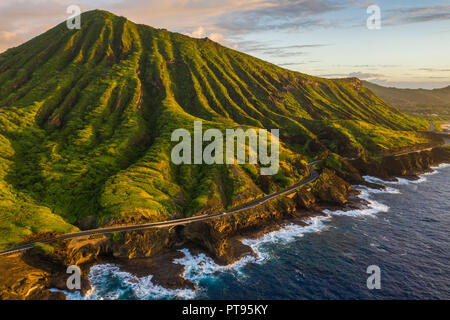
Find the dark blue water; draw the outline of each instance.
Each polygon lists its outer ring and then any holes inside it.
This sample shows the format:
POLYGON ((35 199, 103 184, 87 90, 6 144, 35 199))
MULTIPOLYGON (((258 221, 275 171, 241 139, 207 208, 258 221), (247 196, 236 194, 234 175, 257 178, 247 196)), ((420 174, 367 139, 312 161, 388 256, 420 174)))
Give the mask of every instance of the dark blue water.
MULTIPOLYGON (((403 180, 395 184, 390 182, 388 192, 382 193, 362 188, 362 197, 370 201, 370 209, 347 212, 329 212, 329 217, 322 219, 312 219, 310 227, 289 226, 257 240, 245 240, 260 254, 258 259, 246 258, 230 267, 219 267, 204 255, 192 256, 188 250, 183 250, 186 257, 175 262, 186 265, 185 277, 195 282, 199 290, 169 290, 153 285, 150 277, 139 278, 121 271, 115 265, 101 265, 93 267, 90 277, 94 290, 87 298, 133 299, 187 298, 202 299, 450 299, 450 193, 449 188, 450 166, 442 166, 433 175, 424 175, 420 181, 413 183, 403 180), (370 265, 378 265, 381 271, 381 289, 369 290, 366 285, 367 277, 366 269, 370 265)), ((69 298, 81 298, 76 295, 69 298)))

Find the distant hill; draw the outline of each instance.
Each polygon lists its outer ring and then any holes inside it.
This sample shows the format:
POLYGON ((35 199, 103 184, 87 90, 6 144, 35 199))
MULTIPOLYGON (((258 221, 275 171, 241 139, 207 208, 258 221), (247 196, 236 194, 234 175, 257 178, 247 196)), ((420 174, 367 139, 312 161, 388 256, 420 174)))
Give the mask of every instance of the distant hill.
POLYGON ((372 91, 383 99, 403 112, 411 114, 426 115, 436 114, 450 116, 450 86, 444 88, 428 90, 426 89, 402 89, 391 87, 385 87, 367 81, 363 81, 363 85, 372 91))
POLYGON ((5 247, 41 232, 67 232, 78 228, 90 228, 129 218, 159 220, 189 216, 199 212, 214 212, 235 205, 259 195, 291 185, 306 175, 307 161, 329 151, 352 157, 364 154, 373 154, 401 146, 427 142, 414 130, 427 128, 427 122, 404 114, 365 88, 357 78, 330 80, 293 72, 223 46, 208 39, 196 39, 180 34, 137 24, 108 12, 95 10, 82 14, 81 30, 68 30, 65 22, 37 37, 0 55, 0 247, 5 247), (259 165, 214 165, 176 166, 169 160, 174 143, 170 141, 171 133, 178 128, 192 129, 194 120, 204 120, 204 126, 222 129, 239 126, 273 129, 279 129, 282 142, 279 173, 273 176, 259 176, 259 165))

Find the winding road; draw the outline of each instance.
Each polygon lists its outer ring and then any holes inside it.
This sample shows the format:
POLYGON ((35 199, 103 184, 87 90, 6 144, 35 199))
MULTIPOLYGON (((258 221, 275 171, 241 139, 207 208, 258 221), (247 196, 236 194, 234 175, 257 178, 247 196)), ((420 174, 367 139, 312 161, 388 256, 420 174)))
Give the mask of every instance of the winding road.
MULTIPOLYGON (((52 238, 37 241, 17 246, 0 252, 0 256, 24 251, 30 249, 37 243, 45 243, 81 237, 103 234, 108 234, 118 232, 134 231, 155 228, 173 227, 173 226, 189 224, 194 222, 203 221, 244 211, 258 206, 272 199, 289 193, 303 185, 313 182, 318 178, 319 174, 314 170, 313 166, 321 160, 317 160, 308 164, 310 173, 310 175, 299 182, 285 189, 272 193, 260 198, 251 201, 247 203, 232 209, 217 213, 208 215, 207 214, 185 218, 159 222, 112 227, 110 227, 95 229, 66 234, 52 238)), ((431 132, 442 134, 446 145, 450 144, 450 133, 444 132, 436 132, 431 123, 431 132)), ((418 150, 400 153, 395 155, 396 156, 433 149, 435 147, 431 147, 418 150)))
POLYGON ((134 231, 155 228, 173 227, 173 226, 189 224, 194 222, 203 221, 244 211, 258 206, 272 199, 291 192, 299 187, 315 181, 319 175, 312 167, 320 161, 319 159, 308 164, 310 175, 298 183, 287 188, 267 195, 263 197, 256 199, 232 209, 217 213, 208 215, 207 214, 185 218, 166 221, 113 227, 109 227, 82 231, 78 232, 64 234, 56 237, 37 241, 17 246, 0 252, 0 256, 24 251, 33 248, 34 244, 53 242, 59 240, 73 239, 74 238, 119 232, 134 231))

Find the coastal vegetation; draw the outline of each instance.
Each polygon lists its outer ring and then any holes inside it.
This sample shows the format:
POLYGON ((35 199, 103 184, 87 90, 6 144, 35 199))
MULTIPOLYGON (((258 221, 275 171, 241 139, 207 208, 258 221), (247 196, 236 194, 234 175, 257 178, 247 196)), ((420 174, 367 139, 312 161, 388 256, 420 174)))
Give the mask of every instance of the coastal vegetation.
MULTIPOLYGON (((33 235, 48 232, 62 233, 125 222, 130 219, 157 221, 191 216, 200 213, 211 213, 240 204, 263 194, 279 190, 293 184, 309 174, 307 163, 318 158, 326 158, 326 170, 341 170, 344 157, 370 158, 389 150, 429 143, 429 138, 417 130, 426 130, 429 122, 403 113, 380 98, 355 78, 333 80, 314 77, 282 68, 223 46, 208 39, 197 39, 135 23, 107 12, 95 10, 83 14, 81 30, 69 30, 64 23, 31 40, 0 55, 0 248, 5 248, 21 242, 33 235), (280 130, 280 171, 274 176, 260 176, 260 164, 226 165, 176 165, 169 160, 172 148, 171 133, 178 128, 193 129, 193 122, 202 120, 204 128, 263 128, 280 130)), ((327 171, 322 179, 329 184, 335 173, 327 171)), ((114 242, 123 241, 123 236, 113 235, 114 242)), ((329 191, 316 186, 322 195, 329 191)), ((52 249, 40 247, 44 252, 52 249)))
POLYGON ((363 81, 363 85, 372 91, 386 101, 397 107, 403 112, 422 117, 429 118, 430 120, 443 118, 444 119, 450 119, 450 86, 442 88, 430 89, 402 89, 398 88, 381 86, 367 81, 363 81))

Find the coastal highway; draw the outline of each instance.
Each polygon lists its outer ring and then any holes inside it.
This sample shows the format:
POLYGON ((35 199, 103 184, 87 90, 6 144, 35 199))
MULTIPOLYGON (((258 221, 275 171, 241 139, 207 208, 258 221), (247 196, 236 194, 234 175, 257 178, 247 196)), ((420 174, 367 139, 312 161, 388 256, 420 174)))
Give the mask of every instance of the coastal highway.
POLYGON ((432 121, 429 122, 430 128, 431 129, 426 132, 428 132, 440 135, 444 142, 443 144, 436 146, 428 147, 411 151, 399 153, 398 153, 393 156, 399 156, 407 154, 420 152, 433 149, 434 148, 438 147, 442 147, 450 145, 450 132, 446 131, 438 131, 432 121))
MULTIPOLYGON (((264 196, 232 209, 208 215, 202 215, 185 218, 166 221, 122 226, 101 228, 65 234, 52 238, 37 241, 17 246, 0 252, 0 256, 24 251, 32 248, 37 243, 46 243, 55 241, 102 234, 108 234, 118 232, 134 231, 155 228, 173 227, 174 226, 187 224, 200 221, 203 221, 244 211, 258 206, 272 199, 289 193, 303 185, 313 182, 318 178, 319 174, 314 170, 313 166, 321 160, 317 160, 309 163, 309 167, 310 175, 299 182, 285 189, 264 196)), ((430 147, 417 150, 396 154, 396 156, 433 149, 435 147, 430 147)), ((442 146, 450 144, 450 133, 439 133, 445 136, 443 138, 445 142, 442 146)), ((354 159, 346 159, 350 161, 354 159)))
POLYGON ((442 135, 442 139, 444 140, 444 143, 440 145, 437 146, 427 147, 420 149, 406 152, 398 153, 392 156, 399 156, 407 154, 416 153, 428 150, 431 150, 437 147, 442 147, 450 145, 450 133, 439 133, 437 134, 442 135))
POLYGON ((309 163, 309 167, 310 175, 301 181, 285 189, 275 192, 254 200, 232 209, 217 213, 208 215, 202 215, 185 218, 166 221, 142 224, 128 225, 124 226, 110 227, 88 230, 72 233, 65 234, 52 238, 37 241, 17 246, 0 252, 0 256, 3 255, 11 254, 31 249, 36 243, 45 243, 81 237, 103 234, 108 234, 118 232, 134 231, 155 228, 171 227, 179 225, 189 224, 194 222, 203 221, 244 211, 258 206, 272 199, 291 192, 299 187, 315 181, 319 175, 314 169, 313 166, 321 160, 319 160, 309 163))

